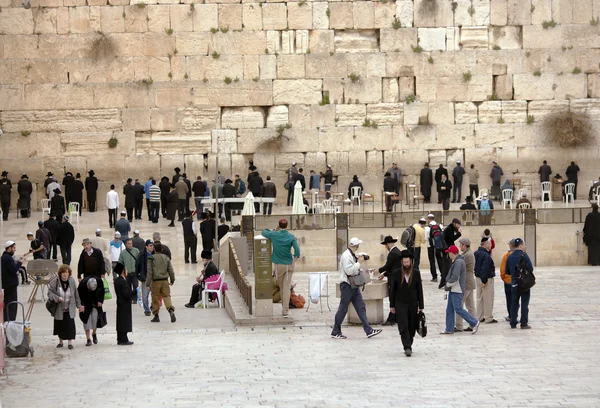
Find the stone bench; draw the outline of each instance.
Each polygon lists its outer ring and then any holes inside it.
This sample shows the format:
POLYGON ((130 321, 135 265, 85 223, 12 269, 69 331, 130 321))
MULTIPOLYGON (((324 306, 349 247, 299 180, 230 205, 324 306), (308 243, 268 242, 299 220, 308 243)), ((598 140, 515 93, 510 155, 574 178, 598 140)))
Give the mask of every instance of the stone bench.
MULTIPOLYGON (((380 324, 384 322, 383 299, 389 296, 387 282, 386 280, 375 280, 365 285, 364 290, 361 289, 361 294, 365 303, 368 322, 371 324, 380 324)), ((361 324, 360 319, 351 303, 348 308, 347 321, 353 324, 361 324)), ((340 284, 339 281, 336 285, 336 297, 341 298, 340 288, 340 284)))

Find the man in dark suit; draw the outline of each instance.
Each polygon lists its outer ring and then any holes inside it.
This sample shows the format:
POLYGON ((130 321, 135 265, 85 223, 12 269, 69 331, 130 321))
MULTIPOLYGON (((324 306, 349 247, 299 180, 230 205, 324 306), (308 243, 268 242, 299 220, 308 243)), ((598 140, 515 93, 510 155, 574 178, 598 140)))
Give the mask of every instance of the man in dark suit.
POLYGON ((123 188, 123 193, 125 197, 125 206, 127 214, 127 218, 129 222, 133 222, 133 215, 135 204, 135 191, 132 184, 131 184, 133 180, 130 178, 128 178, 126 183, 123 188))
POLYGON ((21 216, 24 218, 29 218, 30 214, 31 204, 31 195, 33 191, 32 183, 30 182, 27 174, 23 174, 20 180, 17 185, 17 191, 19 194, 19 204, 18 208, 21 208, 21 216))
POLYGON ((438 204, 442 204, 442 197, 440 197, 441 186, 442 182, 442 175, 446 176, 447 179, 448 175, 448 171, 443 166, 443 164, 440 164, 438 169, 436 169, 435 174, 435 180, 437 187, 436 192, 437 190, 438 196, 438 204))
MULTIPOLYGON (((381 244, 385 246, 388 251, 387 260, 385 265, 379 268, 380 280, 387 276, 388 291, 390 290, 393 283, 402 269, 401 253, 400 249, 396 246, 397 239, 395 239, 391 236, 386 236, 381 244)), ((384 325, 394 325, 396 321, 395 313, 390 312, 384 325)), ((395 307, 394 300, 391 296, 389 299, 391 308, 395 307)))
POLYGON ((96 212, 96 201, 97 197, 98 181, 93 170, 88 171, 89 176, 85 180, 85 188, 87 196, 88 208, 89 212, 96 212))
POLYGON ((136 220, 142 220, 142 214, 144 198, 144 186, 140 184, 139 179, 135 179, 135 183, 132 187, 134 198, 134 208, 135 212, 134 215, 136 220))
MULTIPOLYGON (((386 172, 384 177, 384 184, 383 188, 384 192, 393 193, 395 194, 396 187, 396 183, 397 184, 395 179, 391 177, 391 173, 390 172, 386 172)), ((386 201, 386 208, 387 212, 391 212, 392 210, 392 195, 387 195, 387 193, 385 197, 386 201)))

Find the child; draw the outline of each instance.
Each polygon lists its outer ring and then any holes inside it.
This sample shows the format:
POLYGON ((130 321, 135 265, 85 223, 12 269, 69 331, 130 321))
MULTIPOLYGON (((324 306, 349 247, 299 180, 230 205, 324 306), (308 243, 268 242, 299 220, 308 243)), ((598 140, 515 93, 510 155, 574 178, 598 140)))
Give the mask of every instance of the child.
POLYGON ((116 313, 116 320, 117 342, 118 345, 133 345, 134 343, 130 341, 127 336, 127 332, 132 332, 132 299, 136 299, 136 291, 133 291, 126 281, 127 270, 123 264, 117 261, 113 271, 118 275, 114 282, 117 306, 116 313))

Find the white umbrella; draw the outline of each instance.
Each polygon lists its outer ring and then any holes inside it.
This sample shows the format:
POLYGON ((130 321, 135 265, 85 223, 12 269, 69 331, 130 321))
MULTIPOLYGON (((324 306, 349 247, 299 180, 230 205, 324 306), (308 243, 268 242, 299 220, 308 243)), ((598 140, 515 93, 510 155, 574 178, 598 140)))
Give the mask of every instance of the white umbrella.
POLYGON ((244 205, 241 215, 244 216, 244 215, 249 216, 254 216, 255 214, 254 199, 255 199, 252 193, 253 192, 248 192, 248 193, 245 198, 244 205))
POLYGON ((297 181, 294 187, 292 214, 304 215, 306 212, 303 201, 302 188, 300 181, 297 181))

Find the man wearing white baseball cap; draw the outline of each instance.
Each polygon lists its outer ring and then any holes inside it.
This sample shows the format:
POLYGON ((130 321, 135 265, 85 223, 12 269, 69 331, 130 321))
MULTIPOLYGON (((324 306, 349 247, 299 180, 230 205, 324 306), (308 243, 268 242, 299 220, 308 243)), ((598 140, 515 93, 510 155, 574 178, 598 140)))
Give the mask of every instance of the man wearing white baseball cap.
POLYGON ((373 337, 381 333, 382 329, 374 329, 369 325, 366 313, 366 307, 361 294, 361 288, 350 283, 351 281, 350 277, 354 277, 360 274, 361 262, 364 262, 369 258, 363 254, 356 254, 362 241, 356 237, 351 238, 347 249, 341 256, 339 264, 340 278, 340 290, 341 294, 339 307, 335 317, 335 321, 331 336, 335 339, 346 339, 347 337, 342 334, 341 325, 347 313, 349 304, 352 303, 360 319, 367 338, 373 337))
MULTIPOLYGON (((14 241, 9 240, 4 245, 5 250, 1 257, 2 288, 4 291, 4 304, 7 305, 18 300, 17 293, 17 288, 19 283, 18 274, 22 258, 15 260, 14 255, 16 251, 16 245, 14 241)), ((17 309, 16 304, 12 304, 10 308, 6 308, 4 318, 6 321, 11 320, 15 320, 17 309)))

